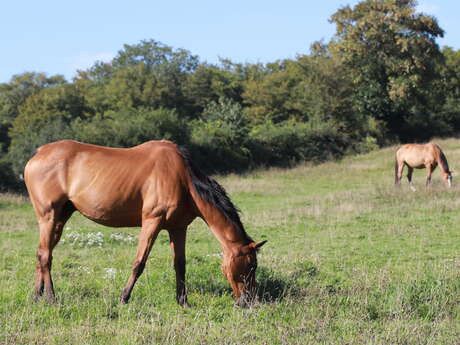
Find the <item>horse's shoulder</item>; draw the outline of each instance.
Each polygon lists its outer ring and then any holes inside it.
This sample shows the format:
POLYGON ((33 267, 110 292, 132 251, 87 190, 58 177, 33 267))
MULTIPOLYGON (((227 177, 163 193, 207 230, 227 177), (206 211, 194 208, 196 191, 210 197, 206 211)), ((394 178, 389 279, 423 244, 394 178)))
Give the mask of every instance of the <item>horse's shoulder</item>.
POLYGON ((66 140, 62 140, 48 143, 41 146, 37 148, 38 152, 42 151, 55 149, 62 148, 69 148, 83 143, 77 142, 79 141, 64 139, 66 140))
POLYGON ((166 140, 152 140, 139 145, 136 148, 143 150, 145 150, 153 154, 157 153, 158 152, 162 152, 164 153, 169 151, 170 152, 179 152, 178 146, 174 143, 172 141, 166 140))
POLYGON ((61 156, 67 156, 70 152, 78 150, 78 146, 83 144, 73 140, 62 140, 45 144, 37 148, 34 154, 30 160, 45 159, 50 157, 61 156))
POLYGON ((407 150, 413 147, 414 144, 402 144, 404 145, 400 145, 396 150, 396 152, 398 152, 402 151, 407 150))
POLYGON ((432 148, 440 149, 438 148, 440 148, 438 144, 437 146, 437 144, 433 142, 430 142, 425 145, 432 148))

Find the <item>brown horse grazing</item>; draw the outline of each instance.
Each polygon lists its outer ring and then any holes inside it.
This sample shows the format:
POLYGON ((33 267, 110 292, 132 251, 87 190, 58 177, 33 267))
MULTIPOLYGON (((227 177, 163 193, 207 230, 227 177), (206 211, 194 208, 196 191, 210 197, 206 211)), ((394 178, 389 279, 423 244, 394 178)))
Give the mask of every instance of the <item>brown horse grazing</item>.
POLYGON ((411 188, 415 192, 415 188, 412 184, 412 174, 414 168, 419 169, 426 168, 427 172, 426 187, 430 185, 432 173, 439 163, 443 178, 448 187, 452 187, 452 175, 446 158, 439 146, 433 143, 428 143, 426 144, 407 144, 402 146, 396 151, 395 172, 395 185, 400 185, 404 166, 405 164, 408 168, 407 178, 411 188))
POLYGON ((109 148, 65 140, 41 146, 26 165, 24 174, 27 187, 36 215, 40 230, 35 283, 35 299, 45 292, 48 300, 54 301, 55 297, 51 275, 52 251, 60 239, 64 225, 75 210, 97 223, 113 227, 126 227, 141 226, 137 251, 130 277, 121 295, 121 303, 128 303, 135 282, 143 272, 150 251, 161 229, 168 229, 176 274, 176 299, 181 306, 188 306, 185 284, 185 251, 186 227, 197 217, 201 217, 211 229, 221 245, 224 255, 222 270, 230 284, 238 306, 246 306, 256 297, 255 272, 257 265, 256 252, 266 241, 256 243, 246 233, 240 220, 237 210, 222 187, 195 167, 186 151, 168 141, 151 141, 132 148, 109 148))

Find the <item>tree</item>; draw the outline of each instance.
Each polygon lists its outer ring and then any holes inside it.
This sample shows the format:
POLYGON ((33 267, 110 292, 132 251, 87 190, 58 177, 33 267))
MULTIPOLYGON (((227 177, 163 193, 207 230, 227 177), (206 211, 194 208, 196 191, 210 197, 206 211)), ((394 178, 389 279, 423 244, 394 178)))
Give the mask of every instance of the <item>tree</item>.
POLYGON ((199 58, 188 51, 184 49, 175 49, 154 40, 145 40, 135 45, 125 45, 123 50, 121 50, 113 60, 112 64, 115 70, 127 68, 141 64, 144 66, 145 70, 154 74, 159 88, 159 106, 167 108, 175 108, 183 115, 187 115, 190 106, 184 95, 183 86, 186 82, 187 76, 195 70, 199 64, 199 58))
POLYGON ((445 47, 442 52, 445 58, 445 65, 442 66, 442 75, 444 84, 442 88, 445 92, 446 96, 446 100, 442 109, 442 115, 445 121, 450 125, 450 129, 452 132, 460 130, 460 105, 458 100, 460 99, 460 50, 455 50, 449 47, 445 47))
POLYGON ((1 150, 6 151, 10 144, 10 139, 8 136, 8 132, 20 111, 20 107, 25 103, 28 97, 41 91, 41 90, 66 83, 66 82, 63 76, 59 75, 49 77, 44 73, 27 72, 19 75, 14 75, 9 83, 0 84, 0 136, 1 150))
POLYGON ((361 2, 354 7, 346 6, 338 10, 331 18, 331 22, 336 24, 336 35, 331 44, 331 52, 340 59, 349 71, 354 88, 355 95, 353 103, 355 111, 364 115, 384 122, 388 131, 403 140, 428 138, 436 131, 436 104, 443 102, 442 95, 434 86, 439 79, 436 67, 442 57, 435 39, 443 36, 443 31, 439 26, 435 18, 416 11, 416 0, 367 0, 361 2))
POLYGON ((18 175, 22 172, 25 162, 29 159, 37 147, 49 142, 72 137, 70 130, 70 124, 74 119, 84 117, 86 106, 83 98, 79 91, 74 84, 67 83, 43 89, 29 96, 19 108, 19 112, 14 121, 9 131, 11 142, 8 153, 8 157, 13 167, 15 174, 18 175))
POLYGON ((95 111, 94 114, 102 114, 107 111, 116 111, 126 108, 139 107, 176 109, 180 116, 190 116, 194 109, 193 102, 187 99, 184 91, 189 75, 193 73, 199 64, 198 57, 183 49, 175 49, 154 40, 146 40, 134 45, 125 45, 110 63, 98 62, 87 71, 80 71, 75 81, 83 89, 88 103, 95 111))
POLYGON ((293 90, 301 81, 300 76, 295 69, 296 62, 292 60, 284 60, 271 64, 258 66, 258 71, 254 73, 249 74, 245 86, 245 90, 243 94, 244 103, 248 105, 247 111, 251 122, 255 124, 267 121, 279 122, 296 117, 307 117, 299 111, 299 105, 292 97, 293 90))
POLYGON ((200 64, 193 72, 189 74, 184 87, 184 94, 193 108, 192 113, 197 118, 204 110, 207 105, 212 102, 216 102, 221 98, 232 100, 241 104, 245 78, 240 68, 228 60, 221 60, 221 63, 216 65, 205 63, 200 64))
POLYGON ((300 76, 300 81, 293 89, 291 93, 293 99, 291 102, 297 104, 298 111, 303 114, 303 118, 309 122, 311 127, 322 127, 325 122, 332 124, 338 128, 347 132, 358 131, 361 129, 363 121, 352 112, 350 99, 351 93, 351 85, 349 76, 347 72, 343 67, 339 59, 330 54, 329 47, 321 42, 315 42, 311 47, 311 53, 308 55, 298 55, 296 63, 292 65, 292 74, 300 76))

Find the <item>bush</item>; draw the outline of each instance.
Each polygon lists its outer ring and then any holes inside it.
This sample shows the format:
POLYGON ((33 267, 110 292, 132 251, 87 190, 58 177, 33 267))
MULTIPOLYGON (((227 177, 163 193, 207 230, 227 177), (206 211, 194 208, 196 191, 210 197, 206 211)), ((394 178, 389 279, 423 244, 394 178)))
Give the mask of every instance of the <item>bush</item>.
POLYGON ((203 119, 192 122, 191 127, 191 148, 203 169, 209 172, 224 171, 237 171, 248 167, 250 160, 250 153, 247 147, 248 133, 248 123, 246 119, 241 105, 231 100, 222 97, 218 102, 211 102, 205 109, 203 113, 203 119))
POLYGON ((329 159, 341 157, 349 145, 347 141, 347 137, 331 125, 326 124, 319 128, 311 128, 310 124, 293 120, 290 120, 275 124, 270 121, 264 123, 253 128, 249 135, 254 161, 255 165, 264 164, 271 166, 288 166, 300 161, 308 161, 321 162, 329 159))
POLYGON ((18 178, 14 173, 11 166, 10 162, 4 156, 0 158, 0 192, 13 191, 18 191, 22 189, 23 185, 18 178))
POLYGON ((137 145, 150 140, 157 140, 164 139, 171 140, 180 144, 188 143, 188 130, 186 124, 178 116, 174 110, 160 109, 141 108, 139 109, 131 109, 121 110, 116 112, 112 111, 106 113, 102 116, 96 116, 89 123, 77 118, 72 125, 72 131, 76 139, 84 142, 113 147, 129 147, 137 145))
POLYGON ((13 138, 8 152, 7 159, 13 172, 15 180, 19 183, 19 179, 23 172, 25 164, 33 155, 38 147, 50 142, 70 138, 72 137, 72 132, 66 120, 61 117, 47 119, 47 120, 42 127, 37 128, 32 125, 25 129, 21 134, 22 135, 16 134, 13 138))

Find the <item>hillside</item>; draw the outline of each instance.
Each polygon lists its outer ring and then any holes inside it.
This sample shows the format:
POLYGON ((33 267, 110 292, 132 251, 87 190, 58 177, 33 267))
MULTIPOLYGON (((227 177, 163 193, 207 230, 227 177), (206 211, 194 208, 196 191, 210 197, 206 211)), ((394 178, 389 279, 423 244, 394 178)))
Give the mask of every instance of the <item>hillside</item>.
MULTIPOLYGON (((460 178, 454 175, 453 188, 448 191, 441 182, 438 168, 433 175, 433 187, 427 191, 424 187, 425 171, 416 170, 413 177, 417 192, 411 192, 405 180, 400 191, 394 188, 394 147, 315 166, 305 165, 287 170, 278 169, 262 170, 243 175, 217 176, 241 211, 246 230, 256 240, 269 240, 258 257, 259 304, 247 310, 234 307, 230 288, 220 272, 221 255, 218 243, 202 221, 196 220, 190 228, 187 243, 187 282, 191 309, 177 307, 174 296, 175 282, 167 233, 161 233, 154 246, 144 273, 137 284, 129 305, 119 305, 119 295, 129 275, 139 229, 115 229, 99 226, 77 214, 66 224, 63 239, 54 252, 53 275, 58 302, 53 305, 31 302, 37 241, 37 228, 32 209, 26 198, 9 194, 0 195, 0 344, 358 344, 457 344, 460 337, 460 178)), ((460 169, 460 139, 436 140, 444 151, 452 170, 460 169)))

